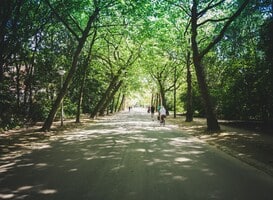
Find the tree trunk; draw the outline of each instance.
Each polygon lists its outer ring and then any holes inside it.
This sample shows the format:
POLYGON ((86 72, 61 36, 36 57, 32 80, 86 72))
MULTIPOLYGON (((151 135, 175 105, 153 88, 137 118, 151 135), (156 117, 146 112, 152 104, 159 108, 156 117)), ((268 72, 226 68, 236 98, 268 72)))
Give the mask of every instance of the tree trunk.
POLYGON ((98 102, 90 115, 91 118, 95 118, 98 113, 99 112, 100 112, 106 101, 108 96, 109 96, 112 90, 115 86, 116 82, 117 82, 119 77, 119 72, 118 75, 114 76, 108 87, 100 99, 100 101, 98 102))
POLYGON ((169 115, 169 112, 166 106, 166 102, 165 91, 161 83, 159 81, 160 91, 161 101, 161 105, 163 105, 164 106, 166 110, 166 114, 169 115))
POLYGON ((84 75, 83 75, 80 89, 79 94, 77 107, 76 122, 76 123, 80 123, 81 107, 82 107, 83 95, 84 88, 86 77, 86 72, 87 74, 86 69, 88 67, 85 67, 84 71, 84 75))
POLYGON ((190 66, 190 52, 188 52, 187 57, 186 63, 187 71, 187 93, 186 110, 186 120, 184 121, 188 122, 192 122, 193 120, 193 110, 192 103, 193 105, 192 98, 192 78, 190 66))
POLYGON ((50 129, 58 109, 60 105, 63 100, 65 95, 67 92, 68 88, 76 70, 79 56, 86 41, 93 23, 98 15, 99 14, 99 10, 97 7, 93 14, 89 17, 89 20, 85 29, 81 37, 78 42, 78 45, 74 54, 71 67, 69 71, 65 81, 61 90, 55 101, 51 110, 42 128, 42 131, 49 131, 50 129))
POLYGON ((112 98, 112 102, 110 108, 110 113, 113 114, 114 112, 115 104, 116 98, 115 96, 112 98))
POLYGON ((174 87, 173 96, 174 100, 173 104, 174 110, 174 118, 176 118, 176 88, 177 76, 176 78, 177 74, 177 67, 175 64, 174 68, 175 66, 174 73, 174 87))
POLYGON ((99 112, 101 116, 102 115, 103 115, 105 110, 109 105, 114 96, 121 86, 123 82, 122 80, 120 81, 119 82, 116 86, 115 84, 115 88, 114 86, 113 90, 110 94, 106 99, 104 104, 100 110, 99 112))
POLYGON ((197 1, 193 1, 192 11, 191 26, 191 42, 193 54, 193 61, 195 68, 196 73, 199 87, 203 101, 204 106, 206 111, 207 125, 207 130, 210 131, 214 132, 215 131, 219 131, 220 129, 216 116, 214 108, 212 104, 210 95, 205 76, 204 68, 202 64, 202 57, 200 56, 197 41, 197 21, 198 17, 197 6, 197 1))
POLYGON ((86 80, 87 73, 87 69, 91 61, 90 58, 91 60, 92 49, 95 42, 96 37, 97 33, 96 29, 94 32, 94 34, 92 40, 90 44, 89 51, 88 50, 88 55, 85 62, 83 72, 84 70, 81 85, 81 87, 79 93, 77 109, 76 119, 76 123, 80 123, 80 119, 81 109, 82 105, 84 88, 86 80))
POLYGON ((119 92, 116 103, 115 104, 114 112, 117 112, 119 104, 120 96, 121 96, 121 92, 119 92))
POLYGON ((122 98, 121 103, 120 103, 118 111, 120 111, 124 109, 125 95, 124 93, 122 96, 122 98))
POLYGON ((151 106, 154 105, 154 94, 152 92, 151 100, 150 106, 151 104, 151 106))

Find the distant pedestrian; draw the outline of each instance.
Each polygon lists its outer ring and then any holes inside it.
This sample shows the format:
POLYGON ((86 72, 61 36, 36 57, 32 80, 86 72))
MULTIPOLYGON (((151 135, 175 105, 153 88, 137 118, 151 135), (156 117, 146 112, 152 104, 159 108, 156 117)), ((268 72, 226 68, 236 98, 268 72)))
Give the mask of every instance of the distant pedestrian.
POLYGON ((151 107, 151 116, 152 120, 154 120, 155 106, 153 104, 151 107))

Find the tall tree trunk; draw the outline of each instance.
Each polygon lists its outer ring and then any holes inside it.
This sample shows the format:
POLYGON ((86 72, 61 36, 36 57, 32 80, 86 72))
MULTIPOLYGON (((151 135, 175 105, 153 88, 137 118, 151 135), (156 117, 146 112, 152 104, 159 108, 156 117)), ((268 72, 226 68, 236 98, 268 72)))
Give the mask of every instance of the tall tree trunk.
POLYGON ((158 111, 158 107, 160 104, 160 102, 159 93, 156 93, 156 103, 155 108, 156 106, 156 111, 158 111))
POLYGON ((184 121, 188 122, 192 122, 193 120, 193 109, 192 104, 193 106, 192 97, 192 78, 190 66, 190 51, 189 53, 188 51, 186 60, 187 74, 187 92, 186 109, 186 120, 184 121))
POLYGON ((86 80, 87 72, 88 67, 91 61, 90 58, 91 60, 92 49, 95 42, 96 37, 97 33, 97 30, 95 30, 94 33, 92 40, 90 44, 89 51, 88 50, 88 55, 84 64, 83 74, 82 78, 81 85, 79 93, 77 108, 76 121, 76 123, 80 123, 80 119, 82 103, 83 99, 84 92, 84 88, 86 80))
POLYGON ((110 113, 113 114, 114 113, 115 103, 116 100, 115 95, 112 99, 112 102, 110 108, 110 113))
POLYGON ((174 68, 175 66, 174 73, 174 89, 173 93, 174 103, 173 101, 174 106, 173 104, 174 110, 174 118, 176 118, 176 93, 177 87, 176 89, 177 76, 176 78, 177 74, 177 67, 175 64, 174 68))
POLYGON ((116 82, 117 82, 119 77, 119 72, 118 75, 114 76, 108 87, 100 99, 98 103, 97 103, 90 116, 91 118, 95 118, 98 112, 100 111, 104 104, 107 99, 107 98, 110 94, 112 90, 115 86, 116 82))
POLYGON ((102 115, 103 115, 105 110, 109 105, 114 96, 121 86, 123 82, 122 80, 116 85, 115 85, 112 91, 109 95, 110 96, 107 96, 105 101, 99 112, 101 116, 102 115))
POLYGON ((166 102, 165 91, 162 84, 159 82, 160 91, 161 101, 160 105, 165 107, 166 111, 166 114, 169 115, 169 111, 166 106, 166 102))
POLYGON ((151 101, 150 104, 151 106, 154 105, 154 95, 152 91, 151 101))
POLYGON ((82 34, 82 36, 78 41, 78 45, 76 49, 73 57, 72 64, 64 83, 62 88, 61 88, 60 92, 57 97, 49 114, 42 128, 42 131, 49 131, 50 129, 58 109, 60 105, 63 100, 65 95, 67 92, 68 88, 76 70, 79 56, 86 41, 93 23, 96 19, 99 13, 99 9, 97 7, 94 12, 89 18, 89 20, 85 29, 82 34))
POLYGON ((85 67, 84 71, 84 75, 83 75, 80 89, 79 94, 77 106, 76 122, 76 123, 80 123, 81 107, 82 107, 83 95, 84 88, 86 77, 86 72, 87 74, 86 69, 88 67, 85 67))
POLYGON ((123 94, 122 97, 119 107, 118 111, 120 111, 124 109, 125 97, 126 99, 125 94, 123 94))
POLYGON ((121 92, 119 92, 116 103, 115 104, 114 112, 117 112, 118 108, 121 95, 121 92))
POLYGON ((206 112, 207 122, 207 127, 208 131, 216 131, 220 130, 220 128, 216 116, 215 112, 215 108, 212 104, 207 83, 203 64, 201 59, 219 42, 220 42, 231 23, 238 17, 248 4, 251 0, 244 0, 240 5, 238 9, 228 18, 226 18, 225 22, 219 32, 205 48, 200 52, 198 46, 197 37, 198 19, 207 12, 217 6, 221 4, 223 1, 218 2, 213 5, 211 4, 213 1, 205 8, 203 10, 204 13, 202 14, 197 10, 198 8, 199 1, 193 0, 191 11, 191 42, 193 54, 193 61, 195 68, 199 86, 203 100, 206 112))
POLYGON ((204 67, 202 64, 202 60, 200 55, 199 52, 197 41, 197 22, 198 18, 197 5, 197 1, 193 1, 192 11, 191 26, 191 42, 193 54, 193 62, 194 64, 197 77, 198 83, 202 97, 205 109, 206 110, 207 126, 208 131, 216 131, 220 130, 220 127, 217 120, 214 108, 211 101, 211 97, 210 96, 208 87, 205 76, 204 67))

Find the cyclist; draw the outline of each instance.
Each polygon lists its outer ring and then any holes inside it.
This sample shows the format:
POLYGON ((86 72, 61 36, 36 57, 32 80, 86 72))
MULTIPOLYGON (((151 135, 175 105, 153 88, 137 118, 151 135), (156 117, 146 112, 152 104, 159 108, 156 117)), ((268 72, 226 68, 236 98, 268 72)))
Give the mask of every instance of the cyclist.
POLYGON ((161 106, 159 113, 160 113, 160 125, 161 123, 164 127, 165 123, 166 113, 166 108, 165 110, 164 106, 161 106))

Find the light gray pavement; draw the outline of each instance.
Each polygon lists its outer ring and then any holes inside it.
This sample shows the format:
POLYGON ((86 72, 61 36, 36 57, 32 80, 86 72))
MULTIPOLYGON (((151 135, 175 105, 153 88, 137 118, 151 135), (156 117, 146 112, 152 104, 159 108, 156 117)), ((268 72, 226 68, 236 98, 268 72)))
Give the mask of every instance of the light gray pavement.
POLYGON ((39 143, 30 144, 31 148, 27 153, 21 154, 7 153, 0 156, 0 199, 19 199, 40 200, 44 199, 57 200, 173 200, 201 199, 254 200, 273 199, 273 181, 272 177, 212 147, 198 139, 178 130, 175 126, 168 124, 168 118, 165 127, 159 126, 158 121, 152 121, 149 115, 144 110, 134 109, 130 112, 123 112, 113 116, 97 120, 85 129, 52 136, 39 143))

